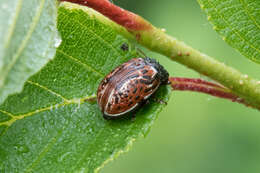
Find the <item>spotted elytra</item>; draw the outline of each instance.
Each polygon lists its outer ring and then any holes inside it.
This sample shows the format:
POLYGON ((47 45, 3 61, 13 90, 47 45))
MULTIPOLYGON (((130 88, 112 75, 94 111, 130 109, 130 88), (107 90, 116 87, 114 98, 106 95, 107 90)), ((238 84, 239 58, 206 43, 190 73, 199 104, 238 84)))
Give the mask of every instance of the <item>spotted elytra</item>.
POLYGON ((97 95, 97 101, 105 119, 113 119, 124 116, 128 115, 133 112, 137 109, 157 90, 160 85, 167 84, 169 75, 167 71, 155 60, 151 58, 145 57, 147 58, 135 58, 128 61, 124 63, 117 67, 106 76, 101 82, 98 88, 97 95))

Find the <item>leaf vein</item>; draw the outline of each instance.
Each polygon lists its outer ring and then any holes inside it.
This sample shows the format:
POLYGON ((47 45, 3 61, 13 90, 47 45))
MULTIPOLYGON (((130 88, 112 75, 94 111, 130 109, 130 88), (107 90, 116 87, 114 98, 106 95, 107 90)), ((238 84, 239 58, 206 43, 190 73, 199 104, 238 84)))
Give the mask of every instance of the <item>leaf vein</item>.
MULTIPOLYGON (((249 48, 250 46, 253 50, 254 48, 260 55, 260 50, 252 45, 252 44, 243 38, 237 30, 233 29, 226 19, 221 14, 217 9, 216 6, 213 5, 210 1, 211 0, 207 0, 207 1, 213 8, 220 17, 226 24, 231 30, 231 32, 235 33, 240 39, 249 45, 249 48)), ((254 58, 255 60, 255 57, 251 57, 254 58)))
MULTIPOLYGON (((68 127, 68 123, 66 127, 64 125, 63 127, 58 133, 58 134, 51 139, 49 143, 48 141, 47 143, 43 149, 37 156, 32 163, 31 166, 28 167, 25 172, 32 172, 33 169, 40 161, 48 152, 54 145, 62 135, 63 130, 68 127)), ((83 100, 80 103, 85 102, 86 100, 90 100, 94 98, 92 97, 96 97, 95 96, 91 97, 86 97, 82 99, 79 100, 83 100)), ((79 104, 78 101, 76 101, 76 103, 77 104, 79 104)), ((76 112, 75 110, 74 113, 76 112)))
MULTIPOLYGON (((99 39, 101 40, 110 47, 111 47, 114 52, 121 56, 125 56, 119 51, 118 50, 118 49, 108 42, 103 38, 97 34, 92 30, 90 29, 82 23, 81 23, 78 19, 74 21, 77 22, 79 24, 94 35, 99 39)), ((68 16, 64 13, 66 12, 61 12, 65 15, 63 16, 68 16)))
POLYGON ((243 1, 245 0, 240 0, 240 1, 243 6, 243 7, 245 10, 248 16, 250 17, 257 28, 260 29, 260 26, 255 18, 250 14, 248 9, 247 6, 247 4, 243 1))
POLYGON ((43 149, 32 163, 28 168, 26 168, 25 172, 32 172, 32 170, 39 162, 49 150, 49 148, 50 150, 55 143, 56 143, 57 139, 58 138, 62 135, 62 131, 60 132, 50 140, 51 141, 47 143, 43 149))
POLYGON ((0 137, 4 135, 7 131, 9 126, 5 126, 3 131, 2 132, 1 134, 0 132, 0 137))
POLYGON ((88 150, 86 150, 81 154, 82 155, 78 157, 81 159, 78 159, 77 163, 74 165, 77 166, 73 168, 77 168, 76 167, 81 164, 78 163, 81 163, 86 156, 86 155, 91 147, 95 144, 98 138, 102 133, 105 129, 104 126, 103 128, 99 130, 99 131, 96 135, 93 141, 89 144, 88 145, 88 150))
POLYGON ((11 41, 11 38, 14 32, 15 27, 17 23, 18 18, 21 11, 22 4, 23 0, 19 0, 18 4, 17 2, 17 7, 15 11, 15 15, 12 23, 10 27, 10 29, 7 35, 7 40, 4 47, 5 47, 6 50, 8 48, 11 41))
POLYGON ((27 84, 28 83, 32 85, 36 86, 42 89, 47 91, 52 94, 62 99, 66 102, 69 102, 69 99, 66 98, 60 94, 48 88, 47 87, 40 84, 36 82, 30 81, 32 80, 27 80, 27 84))
POLYGON ((4 85, 6 77, 7 76, 9 72, 15 64, 20 56, 24 49, 27 45, 37 25, 43 10, 44 5, 45 1, 46 0, 42 0, 38 10, 37 10, 36 14, 33 19, 31 24, 26 35, 25 34, 25 39, 24 39, 19 47, 17 52, 16 52, 12 58, 10 63, 7 67, 7 68, 0 79, 1 79, 4 81, 0 84, 3 85, 4 85))
POLYGON ((7 115, 12 118, 16 116, 11 113, 3 110, 0 110, 0 112, 7 115))
MULTIPOLYGON (((4 122, 0 122, 0 126, 3 125, 11 126, 15 121, 31 116, 37 113, 38 113, 50 110, 60 108, 58 107, 66 106, 72 104, 81 104, 87 101, 91 101, 96 98, 96 95, 92 95, 94 96, 89 96, 82 98, 76 99, 72 99, 65 102, 54 105, 49 106, 44 108, 42 108, 29 112, 18 115, 13 115, 12 119, 9 120, 4 122)), ((2 112, 6 112, 8 111, 2 110, 0 110, 2 112)), ((12 113, 8 113, 11 115, 12 115, 12 113)))
POLYGON ((64 55, 66 55, 64 56, 72 60, 77 63, 82 65, 83 67, 87 67, 87 68, 95 73, 96 73, 101 77, 103 78, 105 75, 100 72, 96 70, 91 66, 85 63, 84 63, 77 58, 75 58, 72 56, 65 53, 64 51, 57 49, 57 52, 59 52, 64 55))
MULTIPOLYGON (((2 110, 0 110, 0 112, 1 112, 11 117, 11 120, 14 119, 15 115, 12 114, 12 113, 2 110)), ((6 124, 5 124, 1 122, 0 125, 0 126, 5 125, 6 127, 4 131, 0 134, 0 136, 3 136, 7 131, 10 125, 6 124)), ((9 119, 9 121, 10 121, 10 120, 9 119)))

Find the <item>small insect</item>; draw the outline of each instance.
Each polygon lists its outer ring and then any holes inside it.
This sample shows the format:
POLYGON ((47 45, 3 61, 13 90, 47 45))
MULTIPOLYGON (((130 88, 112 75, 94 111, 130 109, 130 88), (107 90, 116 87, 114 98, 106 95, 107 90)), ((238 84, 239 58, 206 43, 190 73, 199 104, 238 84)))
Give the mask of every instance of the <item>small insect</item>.
POLYGON ((168 84, 168 79, 169 75, 167 71, 155 60, 147 57, 145 58, 136 58, 132 59, 125 63, 117 67, 106 76, 101 82, 98 88, 97 93, 97 101, 105 119, 113 119, 128 115, 133 112, 146 102, 149 97, 157 90, 159 86, 164 84, 168 84))
POLYGON ((120 48, 124 51, 128 51, 129 48, 127 44, 125 43, 123 43, 120 48))

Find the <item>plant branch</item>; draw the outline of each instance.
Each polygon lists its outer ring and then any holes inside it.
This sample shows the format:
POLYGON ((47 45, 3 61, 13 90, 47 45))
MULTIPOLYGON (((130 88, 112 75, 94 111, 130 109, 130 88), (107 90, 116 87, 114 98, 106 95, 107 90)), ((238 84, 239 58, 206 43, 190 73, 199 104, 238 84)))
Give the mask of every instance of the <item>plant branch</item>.
POLYGON ((243 99, 233 94, 229 89, 224 87, 224 86, 206 81, 205 80, 190 78, 170 77, 169 80, 171 84, 172 89, 174 90, 187 91, 191 91, 198 92, 221 98, 230 100, 233 102, 235 102, 246 105, 248 108, 248 106, 244 101, 243 99))
MULTIPOLYGON (((129 39, 135 39, 139 43, 149 49, 153 51, 157 52, 166 56, 172 60, 182 64, 196 71, 201 74, 205 75, 221 84, 230 90, 231 92, 240 97, 243 98, 244 102, 256 108, 260 108, 260 84, 258 80, 253 79, 247 75, 243 75, 238 71, 214 59, 209 56, 202 53, 188 46, 184 43, 166 34, 165 34, 164 30, 156 28, 150 24, 145 20, 139 16, 127 11, 120 8, 111 3, 107 0, 62 0, 76 3, 91 7, 101 13, 115 22, 120 25, 111 24, 113 22, 105 21, 113 26, 119 33, 123 35, 129 39)), ((98 13, 90 12, 98 18, 102 18, 98 13)))

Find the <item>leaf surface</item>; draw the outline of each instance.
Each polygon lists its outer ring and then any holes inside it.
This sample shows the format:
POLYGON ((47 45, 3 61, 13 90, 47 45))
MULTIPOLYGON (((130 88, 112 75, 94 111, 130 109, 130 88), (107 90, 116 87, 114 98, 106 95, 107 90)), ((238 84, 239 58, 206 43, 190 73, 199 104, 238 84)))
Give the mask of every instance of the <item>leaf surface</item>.
POLYGON ((227 43, 237 50, 246 57, 250 59, 255 62, 260 63, 260 0, 198 0, 199 3, 208 16, 208 20, 214 25, 214 29, 218 32, 227 43))
POLYGON ((55 48, 60 42, 56 26, 57 8, 56 0, 1 0, 0 3, 0 72, 0 103, 2 103, 9 94, 20 92, 22 89, 25 81, 42 67, 51 59, 54 57, 56 48, 55 48))
MULTIPOLYGON (((63 41, 57 50, 55 58, 51 61, 39 72, 27 81, 22 92, 8 97, 6 101, 0 106, 0 172, 93 172, 97 171, 107 162, 113 159, 123 152, 129 149, 129 147, 137 137, 146 135, 158 114, 165 105, 159 104, 152 100, 138 111, 135 120, 131 122, 131 117, 123 119, 110 121, 104 120, 96 102, 96 90, 102 78, 114 68, 120 64, 132 58, 137 56, 134 46, 130 43, 113 29, 115 24, 93 10, 68 3, 61 3, 58 15, 58 28, 63 41), (120 48, 123 43, 129 44, 129 50, 125 51, 120 48)), ((167 101, 170 93, 170 88, 162 85, 156 93, 155 97, 167 101)))

